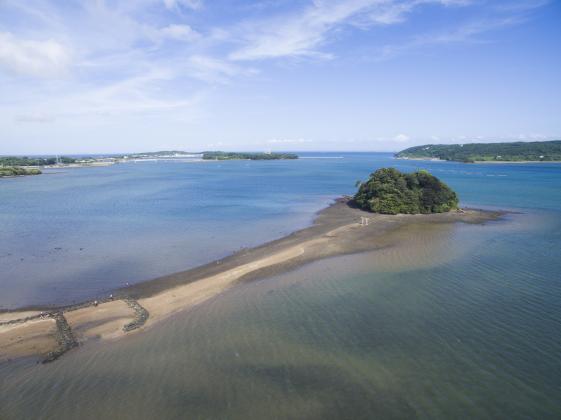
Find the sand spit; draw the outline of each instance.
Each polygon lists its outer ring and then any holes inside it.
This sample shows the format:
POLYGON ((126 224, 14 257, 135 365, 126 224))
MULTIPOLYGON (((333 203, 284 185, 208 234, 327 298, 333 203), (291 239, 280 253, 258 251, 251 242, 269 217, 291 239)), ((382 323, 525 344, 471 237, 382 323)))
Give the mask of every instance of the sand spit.
POLYGON ((90 340, 118 339, 134 331, 141 331, 178 312, 192 307, 220 293, 240 281, 248 281, 286 271, 312 261, 332 256, 381 249, 400 245, 390 233, 394 232, 407 225, 453 223, 459 222, 479 224, 500 218, 504 213, 478 210, 466 210, 441 214, 423 215, 383 215, 373 214, 349 207, 347 200, 341 199, 319 213, 313 225, 280 239, 255 248, 243 250, 228 257, 191 270, 166 276, 115 291, 111 297, 101 301, 95 301, 59 308, 50 308, 43 311, 26 309, 0 313, 0 361, 25 356, 36 356, 47 362, 55 360, 71 349, 90 340))

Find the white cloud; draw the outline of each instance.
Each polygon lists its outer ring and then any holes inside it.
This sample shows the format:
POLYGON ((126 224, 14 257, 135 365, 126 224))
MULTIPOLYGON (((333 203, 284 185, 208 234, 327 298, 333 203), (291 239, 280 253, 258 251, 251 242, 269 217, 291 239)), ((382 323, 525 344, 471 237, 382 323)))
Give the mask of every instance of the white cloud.
POLYGON ((171 10, 177 9, 181 7, 191 8, 189 9, 197 10, 201 8, 203 4, 203 0, 163 0, 164 3, 166 7, 167 8, 171 10))
POLYGON ((399 134, 397 134, 393 139, 395 142, 402 143, 406 142, 410 140, 410 138, 408 135, 401 133, 399 134))
POLYGON ((551 3, 551 0, 506 0, 495 6, 497 10, 509 12, 520 12, 529 11, 535 9, 540 8, 551 3))
POLYGON ((288 138, 279 138, 281 139, 273 138, 275 139, 270 139, 266 141, 269 144, 299 144, 308 143, 312 142, 312 140, 301 138, 296 138, 292 139, 288 138))
POLYGON ((185 66, 186 68, 186 72, 192 77, 212 84, 217 83, 221 84, 226 82, 232 77, 240 75, 253 75, 259 72, 255 69, 242 67, 228 61, 204 55, 193 55, 188 60, 185 66))
POLYGON ((326 42, 330 34, 336 32, 341 26, 348 25, 365 29, 376 24, 384 24, 388 25, 402 22, 407 14, 415 8, 424 4, 434 3, 446 6, 469 4, 467 0, 335 0, 331 1, 319 0, 314 0, 313 5, 299 13, 270 20, 243 25, 241 37, 245 45, 231 54, 230 58, 237 60, 253 60, 292 56, 307 56, 332 57, 332 55, 319 52, 316 49, 326 42))
POLYGON ((15 116, 15 120, 18 122, 27 123, 47 123, 54 122, 55 118, 54 116, 42 113, 28 113, 26 114, 20 114, 15 116))
POLYGON ((164 37, 181 41, 185 41, 189 42, 198 40, 202 36, 197 32, 187 25, 171 24, 159 30, 163 37, 164 37))
POLYGON ((70 51, 63 45, 51 39, 38 41, 34 40, 19 39, 10 33, 4 32, 0 34, 0 66, 17 73, 42 77, 55 77, 63 75, 67 70, 71 61, 70 51))
MULTIPOLYGON (((476 43, 487 42, 480 36, 487 33, 523 23, 528 19, 524 14, 512 13, 507 13, 491 17, 475 19, 454 25, 451 29, 443 30, 439 32, 427 33, 418 35, 407 41, 400 44, 389 44, 382 47, 376 57, 377 60, 386 60, 420 49, 431 46, 467 43, 476 43)), ((534 8, 548 4, 542 1, 539 6, 537 4, 534 8)), ((508 9, 513 12, 515 9, 508 9)), ((518 11, 523 9, 516 9, 518 11)))
POLYGON ((317 0, 312 7, 297 15, 282 18, 258 23, 242 29, 248 32, 244 39, 245 46, 231 54, 231 58, 237 60, 249 60, 301 55, 310 55, 314 53, 314 48, 325 40, 326 33, 338 23, 348 18, 363 8, 368 1, 335 2, 328 5, 321 1, 317 0))
POLYGON ((145 72, 141 75, 110 82, 92 84, 76 83, 65 83, 57 84, 56 88, 40 88, 27 91, 24 98, 16 98, 10 103, 0 103, 0 115, 6 118, 10 118, 17 123, 55 123, 60 127, 65 127, 69 124, 94 121, 98 124, 113 120, 118 121, 125 117, 144 116, 156 116, 160 118, 191 120, 197 119, 201 114, 198 108, 205 96, 202 90, 172 94, 161 88, 175 77, 169 70, 155 68, 145 72))

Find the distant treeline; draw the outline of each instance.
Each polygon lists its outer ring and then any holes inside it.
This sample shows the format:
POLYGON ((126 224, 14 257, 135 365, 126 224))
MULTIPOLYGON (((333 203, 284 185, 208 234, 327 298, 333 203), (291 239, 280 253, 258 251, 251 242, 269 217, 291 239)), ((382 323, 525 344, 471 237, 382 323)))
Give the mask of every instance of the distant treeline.
POLYGON ((27 175, 38 175, 42 173, 39 169, 28 169, 17 167, 10 167, 4 166, 6 167, 0 167, 0 177, 20 176, 27 175))
POLYGON ((439 159, 443 160, 465 162, 470 163, 478 161, 503 161, 507 162, 526 161, 561 161, 561 140, 555 141, 529 142, 489 143, 454 144, 452 145, 430 145, 417 146, 406 149, 394 155, 399 158, 439 159))
POLYGON ((53 165, 59 163, 68 164, 77 162, 75 158, 62 157, 58 158, 58 163, 56 158, 45 158, 13 157, 0 157, 0 166, 42 166, 53 165))
POLYGON ((199 154, 197 153, 174 150, 170 150, 168 151, 162 151, 150 152, 136 153, 119 156, 113 156, 116 157, 123 158, 126 156, 129 158, 155 157, 188 155, 199 154))
POLYGON ((203 159, 206 160, 275 160, 292 159, 296 159, 299 157, 295 154, 289 153, 247 153, 229 152, 214 151, 210 152, 203 152, 203 159))

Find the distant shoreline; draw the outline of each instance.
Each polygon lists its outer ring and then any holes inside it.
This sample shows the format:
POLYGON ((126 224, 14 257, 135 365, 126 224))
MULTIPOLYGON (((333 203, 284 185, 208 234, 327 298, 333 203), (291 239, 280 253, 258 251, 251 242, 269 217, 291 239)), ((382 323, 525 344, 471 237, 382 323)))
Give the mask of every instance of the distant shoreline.
POLYGON ((561 162, 561 161, 547 161, 543 160, 545 161, 474 161, 474 163, 481 164, 530 164, 537 163, 556 164, 560 164, 561 162))
POLYGON ((385 215, 369 213, 349 206, 347 199, 341 199, 319 213, 311 226, 279 239, 254 248, 241 251, 230 256, 193 269, 144 282, 114 291, 112 295, 97 301, 87 301, 80 304, 65 306, 29 307, 0 313, 0 362, 19 357, 38 357, 44 361, 53 361, 69 350, 91 340, 117 339, 152 326, 178 312, 186 310, 219 294, 239 282, 261 278, 288 271, 307 263, 332 256, 383 249, 389 246, 400 246, 393 243, 392 234, 405 227, 419 224, 482 223, 499 219, 505 212, 476 210, 424 215, 385 215), (364 216, 370 220, 367 226, 359 223, 364 216))
POLYGON ((394 159, 399 160, 403 160, 422 161, 432 161, 443 162, 447 162, 447 161, 442 159, 436 158, 422 158, 404 157, 394 157, 394 159))
POLYGON ((557 164, 561 164, 561 161, 505 161, 507 160, 501 161, 482 161, 466 162, 451 160, 447 160, 436 158, 420 158, 398 157, 393 158, 399 160, 423 161, 444 162, 451 162, 469 164, 529 164, 538 163, 557 164))
POLYGON ((205 162, 246 161, 277 161, 296 160, 300 158, 299 156, 294 154, 264 153, 237 153, 215 152, 205 152, 197 155, 193 154, 178 155, 174 156, 153 154, 145 155, 135 155, 119 157, 104 157, 92 159, 85 161, 77 161, 70 163, 63 163, 32 165, 18 164, 13 167, 27 171, 40 171, 37 174, 5 175, 0 174, 0 178, 13 178, 21 176, 39 175, 44 174, 39 170, 70 169, 106 167, 120 164, 150 162, 198 163, 205 162))

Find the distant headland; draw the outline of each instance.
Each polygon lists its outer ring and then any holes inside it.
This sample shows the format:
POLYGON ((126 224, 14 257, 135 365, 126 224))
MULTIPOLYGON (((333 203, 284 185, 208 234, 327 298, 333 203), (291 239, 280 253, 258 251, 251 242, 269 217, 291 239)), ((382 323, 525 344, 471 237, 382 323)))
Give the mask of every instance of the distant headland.
POLYGON ((440 145, 430 144, 412 147, 401 151, 395 154, 395 158, 406 159, 437 160, 454 161, 468 163, 492 163, 509 162, 513 163, 534 162, 561 162, 561 140, 554 141, 522 142, 488 143, 478 143, 460 144, 440 145))

